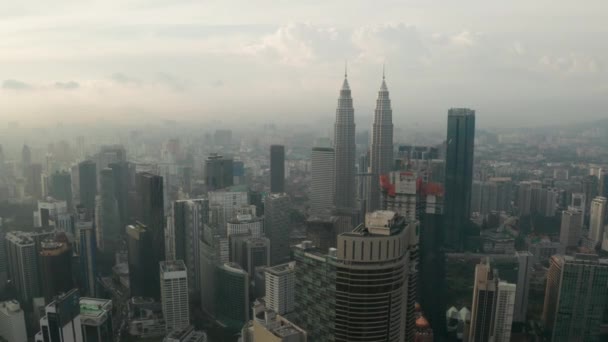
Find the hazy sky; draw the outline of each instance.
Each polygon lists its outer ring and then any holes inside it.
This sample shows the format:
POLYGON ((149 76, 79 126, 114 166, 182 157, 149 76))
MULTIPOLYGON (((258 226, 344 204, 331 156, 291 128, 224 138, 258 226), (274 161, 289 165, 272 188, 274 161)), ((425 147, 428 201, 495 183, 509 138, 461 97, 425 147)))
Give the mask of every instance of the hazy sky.
POLYGON ((344 60, 348 60, 349 78, 359 125, 368 126, 381 80, 382 64, 386 62, 386 77, 393 102, 394 120, 397 125, 444 123, 448 107, 468 106, 477 109, 479 126, 506 125, 513 126, 608 117, 608 79, 606 69, 608 54, 608 3, 604 0, 517 0, 501 1, 475 0, 376 0, 248 0, 230 1, 122 0, 88 1, 66 0, 44 1, 23 0, 0 2, 0 119, 23 121, 94 120, 100 118, 134 120, 156 117, 250 122, 257 119, 302 122, 333 119, 339 87, 342 83, 344 60))

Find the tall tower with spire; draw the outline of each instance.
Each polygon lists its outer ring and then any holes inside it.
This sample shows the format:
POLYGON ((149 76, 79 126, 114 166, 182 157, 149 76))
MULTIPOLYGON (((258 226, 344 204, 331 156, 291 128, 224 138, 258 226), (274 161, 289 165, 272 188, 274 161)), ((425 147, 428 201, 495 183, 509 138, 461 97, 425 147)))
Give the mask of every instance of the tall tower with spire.
POLYGON ((338 101, 334 131, 335 171, 335 206, 339 209, 350 209, 355 207, 355 157, 356 153, 354 112, 353 103, 351 92, 347 78, 347 72, 345 67, 345 76, 338 101))
POLYGON ((370 166, 372 175, 370 189, 370 198, 368 202, 368 212, 372 212, 380 208, 380 176, 389 172, 393 169, 393 128, 391 103, 383 69, 382 83, 378 94, 372 130, 372 135, 370 159, 370 166))

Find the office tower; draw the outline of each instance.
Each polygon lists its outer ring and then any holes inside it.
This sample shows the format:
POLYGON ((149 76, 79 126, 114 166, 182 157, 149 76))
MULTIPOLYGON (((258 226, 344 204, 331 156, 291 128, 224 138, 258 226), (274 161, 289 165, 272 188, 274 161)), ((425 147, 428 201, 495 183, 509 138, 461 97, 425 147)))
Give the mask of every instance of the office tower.
POLYGON ((207 336, 205 332, 201 331, 196 331, 193 326, 189 326, 184 329, 178 331, 174 331, 168 334, 163 340, 163 342, 207 342, 207 336))
POLYGON ((335 253, 328 255, 326 251, 322 251, 313 246, 310 241, 304 241, 300 244, 295 246, 294 250, 296 279, 295 284, 294 304, 295 322, 299 326, 307 331, 310 341, 329 341, 333 339, 336 316, 335 304, 336 300, 336 270, 335 253))
POLYGON ((55 297, 53 301, 45 307, 45 316, 40 319, 40 329, 35 338, 36 342, 40 341, 61 342, 85 342, 83 335, 83 331, 81 326, 82 322, 80 314, 80 296, 77 288, 66 293, 55 297))
POLYGON ((583 213, 583 217, 587 216, 588 212, 588 208, 586 206, 587 201, 586 200, 585 194, 581 192, 577 192, 579 193, 572 193, 571 199, 569 207, 571 207, 579 210, 583 213))
POLYGON ((23 172, 23 175, 26 176, 27 172, 26 170, 28 169, 32 162, 31 157, 31 151, 29 146, 24 144, 22 149, 21 156, 21 164, 23 172))
POLYGON ((58 200, 66 201, 68 209, 68 211, 73 212, 74 208, 73 206, 72 185, 71 177, 70 173, 65 171, 56 172, 51 175, 50 186, 50 196, 58 200))
POLYGON ((270 193, 281 193, 285 192, 285 147, 282 145, 270 145, 270 193))
POLYGON ((78 164, 80 165, 78 166, 79 174, 79 180, 80 202, 87 210, 88 214, 92 217, 95 211, 95 200, 97 193, 97 181, 96 164, 90 160, 86 160, 78 164))
POLYGON ((295 292, 295 262, 289 262, 289 263, 277 265, 273 267, 269 267, 265 269, 265 294, 266 307, 281 315, 289 313, 294 310, 295 292))
POLYGON ((530 280, 532 276, 532 267, 534 259, 532 254, 528 252, 516 252, 516 256, 518 263, 518 273, 517 278, 515 303, 513 315, 513 321, 518 322, 526 322, 530 284, 530 280))
POLYGON ((213 243, 217 240, 210 236, 202 236, 199 242, 200 256, 200 277, 201 281, 200 286, 201 308, 205 313, 211 316, 215 316, 214 297, 215 299, 215 269, 219 262, 219 258, 217 248, 213 243))
MULTIPOLYGON (((208 193, 208 197, 210 206, 219 205, 222 212, 221 218, 219 217, 214 220, 218 227, 220 227, 223 231, 227 220, 236 216, 238 209, 249 204, 248 193, 243 191, 213 191, 208 193)), ((213 215, 210 209, 210 221, 213 215)))
POLYGON ((463 108, 451 108, 448 113, 446 163, 445 186, 445 206, 444 210, 445 218, 445 243, 449 248, 459 250, 464 248, 464 231, 469 222, 473 173, 474 142, 475 132, 475 110, 463 108))
POLYGON ((254 237, 262 237, 264 234, 263 219, 254 216, 250 214, 238 214, 233 218, 228 220, 226 224, 226 231, 228 238, 232 235, 237 234, 250 233, 254 237))
POLYGON ((81 297, 79 302, 80 308, 80 315, 83 337, 83 342, 99 342, 112 341, 114 338, 114 330, 112 324, 112 300, 106 299, 81 297))
POLYGON ((216 318, 221 325, 232 331, 239 331, 249 319, 249 276, 247 272, 234 263, 226 263, 215 268, 215 308, 216 318))
POLYGON ((289 197, 284 194, 270 194, 265 199, 265 213, 264 224, 266 237, 270 240, 271 248, 271 265, 274 265, 289 261, 290 255, 290 239, 289 204, 289 197))
POLYGON ((414 331, 407 329, 409 320, 415 321, 415 317, 407 317, 407 277, 409 256, 407 248, 408 242, 406 218, 389 211, 377 211, 366 215, 365 223, 356 228, 352 232, 341 234, 338 239, 336 274, 335 330, 334 335, 336 341, 397 341, 412 340, 414 331))
POLYGON ((606 210, 608 201, 606 197, 597 197, 592 200, 590 210, 589 233, 588 238, 594 243, 594 247, 601 243, 603 239, 606 214, 606 210))
POLYGON ((125 162, 119 162, 115 163, 111 163, 107 166, 112 170, 113 180, 113 185, 115 193, 114 196, 117 202, 119 219, 121 231, 125 227, 130 223, 132 213, 131 212, 132 204, 129 203, 128 195, 130 190, 132 187, 131 181, 129 175, 129 163, 125 162))
POLYGON ((167 332, 178 331, 188 327, 190 323, 189 312, 188 287, 187 272, 185 264, 181 259, 174 261, 164 261, 160 263, 161 282, 160 283, 162 303, 163 313, 166 325, 167 332))
POLYGON ((604 197, 608 197, 608 170, 604 169, 601 169, 599 174, 598 177, 599 181, 598 182, 598 196, 604 197))
POLYGON ((334 173, 335 163, 334 159, 335 157, 333 148, 323 147, 316 147, 312 149, 311 158, 311 177, 310 192, 309 196, 311 212, 314 214, 332 208, 334 205, 335 177, 334 173))
POLYGON ((126 152, 125 148, 121 145, 115 144, 117 145, 109 145, 101 146, 100 150, 95 156, 94 160, 97 166, 97 174, 99 175, 100 171, 107 167, 113 163, 117 163, 126 162, 126 152))
POLYGON ((506 342, 510 341, 510 334, 513 315, 513 310, 515 299, 516 285, 500 281, 497 271, 491 267, 489 260, 484 260, 480 264, 476 265, 471 318, 471 325, 469 331, 468 340, 471 342, 497 341, 506 342))
POLYGON ((80 238, 79 252, 80 266, 81 285, 83 292, 89 296, 96 296, 96 277, 97 255, 97 247, 95 229, 92 221, 87 220, 86 208, 80 207, 76 224, 76 229, 80 238))
POLYGON ((314 246, 318 247, 322 251, 326 251, 330 248, 336 248, 338 235, 352 230, 352 221, 350 217, 345 215, 323 213, 321 214, 309 217, 306 222, 306 239, 312 242, 314 246))
POLYGON ((173 205, 173 213, 175 236, 175 254, 176 260, 183 260, 188 272, 188 278, 190 293, 198 295, 200 291, 201 274, 200 273, 200 241, 202 234, 204 224, 208 223, 209 212, 209 201, 206 199, 194 199, 192 200, 185 200, 175 201, 173 205))
POLYGON ((122 231, 118 207, 118 203, 115 197, 115 188, 113 171, 109 168, 104 168, 99 172, 100 181, 99 196, 97 196, 97 207, 95 219, 97 223, 96 228, 98 248, 109 255, 113 256, 115 251, 119 248, 122 240, 122 231))
POLYGON ((253 237, 247 233, 235 235, 230 236, 231 250, 231 261, 239 265, 253 277, 256 268, 258 267, 270 265, 270 243, 269 239, 262 237, 253 237))
POLYGON ((403 216, 410 222, 415 221, 417 217, 416 207, 417 197, 417 177, 415 173, 411 172, 391 172, 381 177, 380 184, 382 191, 382 210, 386 210, 393 211, 403 216))
POLYGON ((160 285, 160 275, 157 280, 155 275, 159 275, 158 270, 158 263, 156 260, 152 235, 146 226, 140 223, 133 225, 126 226, 128 253, 129 275, 131 297, 143 297, 160 298, 160 290, 159 285, 155 286, 154 282, 158 280, 160 285))
POLYGON ((6 233, 3 227, 3 222, 0 216, 0 291, 3 291, 5 286, 8 279, 8 263, 6 243, 6 233))
POLYGON ((153 289, 153 295, 149 296, 160 299, 160 291, 159 287, 160 281, 160 276, 158 266, 159 262, 165 260, 165 223, 164 210, 163 187, 163 181, 162 177, 146 172, 141 172, 136 175, 137 190, 140 208, 138 217, 140 222, 146 226, 146 230, 151 240, 151 245, 147 246, 152 250, 150 256, 152 260, 146 262, 154 263, 154 268, 151 268, 153 280, 147 285, 153 289))
POLYGON ((335 206, 338 208, 353 208, 355 205, 355 156, 356 152, 355 137, 355 127, 353 102, 350 89, 347 78, 347 74, 345 72, 345 78, 341 89, 336 112, 336 117, 334 129, 334 140, 335 164, 334 171, 335 179, 334 184, 335 188, 334 192, 335 206))
POLYGON ((582 230, 580 217, 581 213, 577 211, 570 210, 566 210, 562 212, 562 217, 560 231, 560 243, 564 248, 577 247, 579 243, 581 236, 582 230))
POLYGON ((37 262, 38 254, 38 248, 36 245, 36 241, 30 234, 16 231, 6 233, 6 245, 8 261, 9 275, 15 287, 19 292, 23 302, 30 302, 34 297, 38 297, 40 293, 39 271, 37 262))
POLYGON ((42 165, 38 163, 33 163, 27 168, 26 172, 27 190, 30 195, 37 199, 42 198, 42 165))
POLYGON ((371 212, 381 208, 380 187, 380 177, 393 170, 393 134, 392 111, 389 95, 385 80, 384 73, 382 83, 378 95, 372 129, 372 134, 370 156, 371 162, 370 162, 372 177, 372 182, 370 190, 371 198, 370 203, 368 203, 367 211, 371 212))
POLYGON ((224 158, 223 156, 216 153, 212 153, 205 162, 205 178, 208 191, 211 191, 225 188, 233 185, 233 159, 229 158, 224 158))
POLYGON ((551 258, 549 271, 548 271, 542 320, 546 329, 552 332, 551 341, 600 341, 600 328, 608 297, 608 289, 606 285, 608 281, 608 261, 604 259, 598 259, 597 255, 578 254, 574 256, 566 256, 556 255, 551 258))
POLYGON ((9 300, 11 301, 0 302, 0 340, 3 339, 12 342, 28 342, 27 336, 24 312, 21 307, 18 301, 14 300, 9 300))
POLYGON ((43 281, 41 283, 43 292, 42 293, 48 302, 55 296, 61 293, 65 293, 74 288, 72 277, 72 269, 71 265, 72 259, 72 251, 67 240, 61 241, 57 239, 46 240, 41 242, 41 249, 39 255, 39 261, 40 273, 43 281))
POLYGON ((264 307, 263 303, 256 302, 253 308, 253 319, 244 326, 241 334, 244 342, 306 342, 308 333, 284 317, 269 308, 264 307))
POLYGON ((37 227, 43 227, 47 228, 51 226, 54 226, 59 229, 58 224, 60 218, 62 214, 67 214, 68 211, 67 202, 63 201, 59 201, 51 198, 47 198, 49 199, 43 201, 41 200, 37 201, 37 209, 34 215, 34 225, 37 227))

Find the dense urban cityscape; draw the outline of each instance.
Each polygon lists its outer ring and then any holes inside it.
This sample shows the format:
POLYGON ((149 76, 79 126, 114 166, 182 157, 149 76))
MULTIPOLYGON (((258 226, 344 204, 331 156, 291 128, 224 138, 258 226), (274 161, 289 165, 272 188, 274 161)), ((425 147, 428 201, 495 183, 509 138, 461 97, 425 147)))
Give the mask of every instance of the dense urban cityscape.
POLYGON ((0 342, 579 342, 608 341, 608 134, 605 47, 596 46, 605 35, 605 5, 594 0, 586 7, 542 1, 496 5, 467 0, 458 6, 445 1, 367 3, 362 1, 294 2, 238 1, 234 3, 130 0, 86 5, 60 0, 55 6, 32 4, 0 5, 0 268, 0 342))

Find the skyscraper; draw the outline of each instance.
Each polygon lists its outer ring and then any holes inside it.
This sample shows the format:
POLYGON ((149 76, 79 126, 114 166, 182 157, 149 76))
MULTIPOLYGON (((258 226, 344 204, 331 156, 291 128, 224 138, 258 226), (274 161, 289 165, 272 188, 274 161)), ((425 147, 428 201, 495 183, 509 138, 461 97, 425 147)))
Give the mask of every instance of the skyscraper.
POLYGON ((604 230, 606 214, 606 210, 608 201, 607 198, 598 196, 592 200, 591 205, 590 211, 589 232, 589 239, 593 242, 595 246, 601 243, 604 235, 604 230))
POLYGON ((475 134, 475 111, 467 108, 452 108, 448 112, 447 139, 445 185, 445 243, 449 248, 459 250, 464 247, 464 233, 470 217, 471 196, 473 173, 474 140, 475 134))
POLYGON ((350 88, 348 82, 346 72, 345 77, 341 90, 336 113, 336 117, 334 129, 335 173, 334 190, 335 206, 338 208, 355 208, 355 157, 356 153, 354 111, 350 88))
POLYGON ((97 193, 97 181, 96 164, 90 160, 86 160, 78 164, 80 165, 78 166, 79 174, 79 179, 80 203, 87 209, 87 213, 93 218, 95 211, 95 201, 97 193))
POLYGON ((367 212, 372 212, 380 208, 381 203, 380 194, 380 177, 393 170, 393 129, 391 104, 389 96, 389 92, 387 88, 384 75, 383 76, 382 83, 378 94, 372 130, 371 151, 370 150, 371 162, 370 162, 372 177, 370 191, 370 200, 367 207, 367 212))
POLYGON ((516 257, 518 261, 518 270, 516 294, 513 317, 513 321, 518 322, 526 322, 527 315, 528 301, 530 286, 531 275, 532 271, 533 255, 528 252, 516 252, 516 257))
POLYGON ((285 147, 282 145, 270 145, 270 193, 281 193, 285 192, 285 147))
POLYGON ((274 265, 289 261, 290 251, 290 242, 289 205, 289 197, 283 193, 281 194, 270 194, 265 199, 265 215, 264 224, 266 237, 270 240, 271 252, 271 265, 274 265))
POLYGON ((190 322, 189 311, 188 287, 187 272, 186 267, 182 260, 164 261, 160 263, 160 268, 161 282, 160 282, 162 306, 167 332, 171 332, 181 330, 189 326, 190 322))
POLYGON ((165 224, 164 209, 163 186, 163 178, 153 174, 145 172, 141 172, 136 174, 137 190, 140 208, 138 217, 140 222, 144 224, 151 240, 151 257, 154 259, 150 261, 155 265, 152 271, 154 281, 146 286, 154 287, 154 298, 160 299, 160 291, 159 287, 160 277, 158 266, 159 262, 165 260, 165 224))
POLYGON ((333 148, 323 147, 315 147, 312 149, 311 160, 311 174, 310 195, 309 195, 311 211, 313 214, 325 210, 332 208, 334 205, 334 194, 335 188, 334 184, 335 180, 335 163, 334 159, 335 155, 333 148))
POLYGON ((129 192, 133 186, 131 183, 129 175, 129 163, 125 162, 118 162, 116 163, 111 163, 107 166, 112 170, 113 178, 113 182, 115 194, 115 198, 117 202, 120 225, 121 230, 129 224, 132 214, 130 209, 135 205, 130 203, 129 202, 129 192))
POLYGON ((224 326, 233 331, 239 331, 249 319, 249 274, 238 265, 233 263, 226 263, 215 268, 215 303, 217 320, 224 326))
POLYGON ((607 303, 608 295, 608 260, 598 259, 597 255, 578 254, 573 257, 556 255, 551 258, 546 287, 542 319, 545 327, 552 332, 551 341, 561 342, 572 341, 600 341, 600 328, 607 303))
POLYGON ((45 316, 40 319, 40 332, 38 332, 35 339, 36 341, 67 342, 84 342, 83 333, 81 326, 80 305, 79 301, 81 296, 76 288, 57 297, 49 304, 45 307, 45 316))
POLYGON ((50 196, 58 200, 66 201, 68 209, 68 211, 73 212, 73 200, 71 184, 71 176, 69 172, 62 171, 60 172, 56 172, 51 175, 50 186, 50 196))
POLYGON ((100 181, 99 196, 96 197, 98 202, 95 219, 97 223, 96 228, 98 249, 113 257, 115 251, 120 247, 122 232, 118 204, 115 195, 116 195, 113 171, 109 168, 105 168, 100 171, 100 181))
POLYGON ((222 189, 233 185, 233 159, 229 158, 224 158, 223 156, 216 153, 212 153, 205 162, 205 176, 207 188, 209 191, 222 189))
POLYGON ((95 229, 92 221, 87 221, 86 209, 80 206, 76 225, 76 229, 80 238, 79 252, 81 281, 83 292, 84 293, 89 296, 96 296, 96 268, 97 264, 96 259, 97 250, 95 229))
POLYGON ((61 293, 66 293, 74 287, 72 279, 72 270, 71 265, 72 251, 67 241, 62 242, 57 239, 49 239, 41 242, 41 249, 39 256, 40 273, 43 280, 41 283, 44 297, 49 301, 55 296, 61 293))
POLYGON ((19 232, 8 232, 6 235, 6 245, 10 278, 16 288, 20 293, 21 299, 25 302, 29 302, 35 297, 39 296, 40 292, 39 273, 37 262, 37 257, 38 250, 35 239, 29 233, 19 232))
POLYGON ((562 217, 560 231, 560 242, 563 248, 577 247, 581 238, 582 229, 581 224, 581 212, 572 210, 566 210, 562 212, 562 217))
POLYGON ((159 263, 155 262, 153 241, 151 234, 146 226, 142 224, 137 223, 133 225, 126 226, 128 256, 130 292, 132 297, 148 297, 160 299, 160 279, 158 267, 159 263), (157 282, 156 286, 153 282, 157 282))
POLYGON ((200 270, 200 240, 202 235, 204 224, 208 223, 209 200, 205 199, 195 199, 191 200, 185 200, 175 201, 173 205, 173 213, 175 236, 175 254, 176 260, 183 260, 188 272, 188 278, 190 293, 198 295, 200 288, 201 277, 200 270))
POLYGON ((489 260, 484 260, 480 264, 476 265, 471 318, 471 326, 469 332, 469 342, 478 342, 495 341, 506 342, 510 341, 511 326, 512 322, 516 291, 516 285, 500 281, 497 271, 491 267, 489 260))

